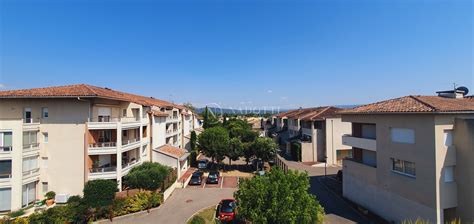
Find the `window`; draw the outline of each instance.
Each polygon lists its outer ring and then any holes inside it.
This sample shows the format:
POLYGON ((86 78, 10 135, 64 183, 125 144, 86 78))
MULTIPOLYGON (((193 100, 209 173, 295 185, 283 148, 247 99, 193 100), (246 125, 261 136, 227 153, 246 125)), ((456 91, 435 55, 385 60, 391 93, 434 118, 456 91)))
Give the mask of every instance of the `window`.
POLYGON ((323 122, 321 121, 314 121, 314 128, 317 129, 322 129, 323 127, 323 122))
POLYGON ((26 131, 28 132, 23 132, 23 145, 29 147, 29 146, 37 143, 37 131, 26 131))
POLYGON ((44 132, 43 135, 44 139, 44 143, 48 143, 49 139, 48 133, 46 132, 44 132))
POLYGON ((0 132, 0 152, 7 152, 12 150, 12 132, 0 132))
POLYGON ((22 196, 22 206, 24 206, 24 207, 33 202, 36 200, 36 187, 37 183, 35 182, 29 184, 23 185, 22 196))
POLYGON ((11 188, 1 188, 0 191, 0 198, 3 200, 0 200, 0 211, 7 211, 11 210, 11 188))
POLYGON ((12 170, 12 160, 0 160, 0 179, 11 178, 12 170))
POLYGON ((392 159, 392 171, 406 175, 414 177, 416 176, 416 170, 415 163, 397 159, 392 159))
POLYGON ((42 182, 42 190, 43 194, 46 194, 48 191, 48 182, 42 182))
POLYGON ((123 109, 122 114, 123 117, 127 117, 127 109, 123 109))
POLYGON ((38 157, 28 157, 23 159, 23 172, 26 172, 34 170, 38 168, 38 157))
POLYGON ((48 108, 47 107, 43 107, 42 110, 42 118, 48 118, 49 116, 48 108))
POLYGON ((390 128, 390 130, 391 138, 392 142, 401 143, 414 144, 415 142, 415 132, 413 129, 399 128, 390 128))
POLYGON ((448 167, 444 167, 444 182, 454 182, 454 166, 446 166, 448 167))
POLYGON ((32 115, 31 108, 24 108, 24 119, 25 123, 32 123, 32 115))
POLYGON ((451 130, 445 130, 444 133, 444 142, 445 146, 449 147, 452 146, 453 142, 453 131, 451 130))
POLYGON ((376 125, 370 124, 362 124, 361 127, 361 137, 363 138, 372 139, 376 139, 376 125))
POLYGON ((44 168, 48 168, 48 157, 42 157, 42 167, 44 168))

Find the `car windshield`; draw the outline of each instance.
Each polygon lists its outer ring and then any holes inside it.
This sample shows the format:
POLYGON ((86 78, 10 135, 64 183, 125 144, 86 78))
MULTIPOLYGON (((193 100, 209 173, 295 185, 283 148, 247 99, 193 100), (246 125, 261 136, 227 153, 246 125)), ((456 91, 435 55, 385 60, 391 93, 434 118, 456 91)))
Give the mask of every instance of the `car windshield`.
POLYGON ((199 173, 194 173, 193 172, 192 177, 198 177, 202 175, 199 173))
POLYGON ((217 178, 217 175, 215 174, 209 174, 209 176, 207 177, 212 178, 217 178))
POLYGON ((236 207, 235 201, 231 200, 224 200, 223 202, 222 200, 221 211, 222 212, 229 213, 233 212, 235 207, 236 207))

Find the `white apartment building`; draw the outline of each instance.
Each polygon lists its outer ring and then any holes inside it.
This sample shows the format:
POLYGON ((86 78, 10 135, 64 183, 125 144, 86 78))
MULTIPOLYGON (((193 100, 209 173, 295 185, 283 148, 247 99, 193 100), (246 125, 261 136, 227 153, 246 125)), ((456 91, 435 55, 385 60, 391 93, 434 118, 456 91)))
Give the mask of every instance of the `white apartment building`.
POLYGON ((122 178, 134 167, 145 161, 152 161, 153 149, 167 144, 179 149, 185 145, 183 138, 195 128, 194 114, 182 106, 149 97, 140 96, 88 85, 74 85, 20 90, 0 91, 0 212, 17 210, 41 198, 48 191, 54 191, 59 195, 81 195, 85 181, 97 179, 110 179, 116 181, 120 190, 122 187, 122 178))

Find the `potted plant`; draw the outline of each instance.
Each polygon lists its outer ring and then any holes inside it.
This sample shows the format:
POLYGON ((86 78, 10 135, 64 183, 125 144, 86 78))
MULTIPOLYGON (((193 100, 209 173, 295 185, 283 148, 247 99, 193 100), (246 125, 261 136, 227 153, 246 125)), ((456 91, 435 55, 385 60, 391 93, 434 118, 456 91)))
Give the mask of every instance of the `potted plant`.
POLYGON ((54 191, 50 191, 45 194, 46 200, 46 205, 49 206, 53 205, 54 203, 55 198, 56 194, 54 191))

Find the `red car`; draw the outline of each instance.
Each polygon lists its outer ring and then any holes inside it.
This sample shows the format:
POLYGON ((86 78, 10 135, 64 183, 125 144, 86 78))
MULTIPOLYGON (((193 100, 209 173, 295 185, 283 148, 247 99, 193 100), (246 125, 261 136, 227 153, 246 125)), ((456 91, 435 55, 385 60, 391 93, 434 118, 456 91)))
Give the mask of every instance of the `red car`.
POLYGON ((216 214, 218 219, 222 222, 231 222, 235 221, 236 216, 237 212, 237 201, 234 199, 222 199, 217 208, 217 212, 216 214))

